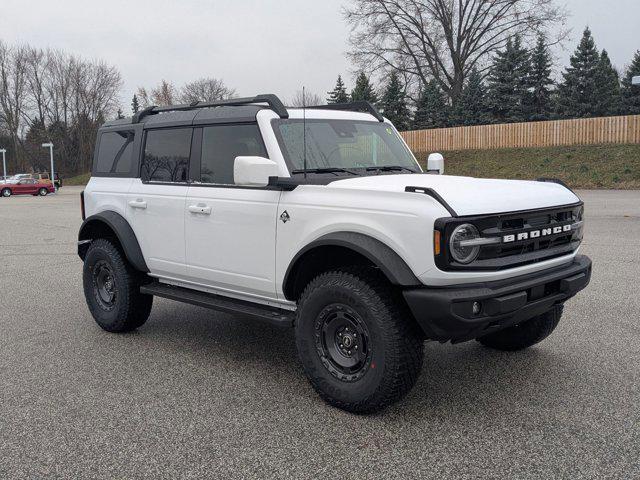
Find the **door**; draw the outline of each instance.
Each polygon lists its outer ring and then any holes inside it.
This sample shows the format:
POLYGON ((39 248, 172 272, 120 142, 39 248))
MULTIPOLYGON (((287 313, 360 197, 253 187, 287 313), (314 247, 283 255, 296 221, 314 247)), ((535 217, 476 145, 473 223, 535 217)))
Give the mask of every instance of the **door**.
POLYGON ((275 299, 275 251, 277 211, 280 192, 261 188, 248 188, 234 186, 233 165, 236 156, 250 155, 267 157, 266 151, 257 124, 233 125, 206 126, 196 131, 195 148, 191 170, 192 180, 187 196, 185 226, 187 272, 190 280, 222 292, 266 299, 275 299))
POLYGON ((29 194, 34 194, 37 190, 36 180, 32 179, 25 179, 18 182, 13 189, 13 193, 18 195, 29 194))
MULTIPOLYGON (((127 218, 136 235, 151 275, 169 278, 184 279, 186 273, 184 225, 188 166, 191 147, 192 128, 188 128, 167 128, 147 131, 144 146, 141 165, 141 178, 134 180, 127 196, 127 218)), ((101 138, 101 148, 105 140, 101 138)), ((114 144, 114 149, 122 148, 114 144)))

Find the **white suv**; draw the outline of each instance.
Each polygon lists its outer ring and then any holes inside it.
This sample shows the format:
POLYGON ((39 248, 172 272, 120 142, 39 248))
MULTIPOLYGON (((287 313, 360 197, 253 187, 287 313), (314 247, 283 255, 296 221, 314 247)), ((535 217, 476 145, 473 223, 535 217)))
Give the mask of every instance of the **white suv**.
POLYGON ((457 342, 475 339, 489 347, 505 350, 525 349, 547 337, 559 322, 564 302, 590 282, 591 260, 577 253, 583 233, 583 203, 570 189, 556 181, 513 181, 444 176, 441 156, 432 157, 433 172, 424 173, 393 125, 367 103, 288 109, 273 94, 229 101, 147 109, 128 119, 110 121, 99 130, 91 180, 82 195, 83 223, 79 235, 78 253, 84 261, 83 282, 88 307, 100 327, 111 332, 127 332, 144 324, 151 311, 153 295, 240 314, 295 329, 299 357, 314 388, 328 403, 353 412, 373 412, 402 398, 414 386, 422 366, 424 339, 457 342))

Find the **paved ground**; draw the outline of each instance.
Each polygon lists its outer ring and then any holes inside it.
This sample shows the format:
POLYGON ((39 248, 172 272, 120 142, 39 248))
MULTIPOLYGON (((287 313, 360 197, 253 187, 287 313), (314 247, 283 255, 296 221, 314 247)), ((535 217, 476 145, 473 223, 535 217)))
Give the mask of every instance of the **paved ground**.
POLYGON ((68 186, 56 197, 0 199, 0 477, 5 478, 266 478, 640 478, 640 298, 638 287, 640 256, 640 192, 582 192, 587 205, 588 230, 583 249, 596 263, 591 287, 569 303, 564 319, 552 337, 526 352, 512 354, 490 351, 473 342, 455 346, 427 343, 423 376, 407 400, 377 416, 354 416, 326 406, 308 386, 296 358, 292 333, 224 314, 162 300, 156 302, 149 322, 135 333, 117 336, 100 331, 91 318, 84 303, 81 285, 81 264, 75 253, 75 239, 80 220, 78 190, 68 186))

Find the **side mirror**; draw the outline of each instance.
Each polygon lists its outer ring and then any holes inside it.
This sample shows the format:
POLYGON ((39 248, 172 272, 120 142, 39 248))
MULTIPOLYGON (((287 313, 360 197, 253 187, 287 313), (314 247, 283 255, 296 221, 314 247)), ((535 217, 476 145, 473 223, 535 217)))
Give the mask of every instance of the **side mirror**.
POLYGON ((428 156, 427 163, 427 173, 435 173, 440 175, 444 174, 444 158, 442 154, 438 153, 433 153, 428 156))
POLYGON ((278 176, 279 170, 277 163, 267 158, 255 156, 237 156, 234 162, 234 182, 236 185, 255 186, 267 186, 270 176, 278 176))

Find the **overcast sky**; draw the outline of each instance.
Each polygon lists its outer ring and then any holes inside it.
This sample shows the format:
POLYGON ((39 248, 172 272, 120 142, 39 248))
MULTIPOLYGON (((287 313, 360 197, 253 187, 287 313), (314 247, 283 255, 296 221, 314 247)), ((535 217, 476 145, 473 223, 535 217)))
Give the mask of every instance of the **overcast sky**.
MULTIPOLYGON (((349 31, 341 15, 341 7, 349 0, 128 0, 38 0, 3 0, 0 4, 0 38, 9 43, 28 43, 34 46, 58 48, 89 58, 101 59, 118 67, 124 80, 123 105, 126 113, 129 109, 131 96, 138 86, 155 86, 162 78, 179 85, 199 77, 210 76, 221 78, 239 94, 274 93, 290 99, 304 84, 309 91, 322 95, 334 85, 337 74, 342 73, 350 89, 353 84, 350 65, 345 56, 349 31)), ((564 0, 571 14, 567 25, 574 30, 564 50, 556 52, 561 63, 565 64, 587 24, 591 27, 599 48, 606 48, 616 66, 621 70, 640 46, 640 0, 564 0)))

